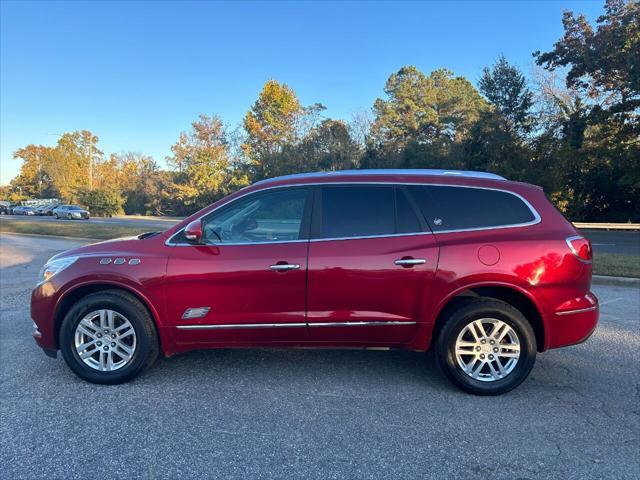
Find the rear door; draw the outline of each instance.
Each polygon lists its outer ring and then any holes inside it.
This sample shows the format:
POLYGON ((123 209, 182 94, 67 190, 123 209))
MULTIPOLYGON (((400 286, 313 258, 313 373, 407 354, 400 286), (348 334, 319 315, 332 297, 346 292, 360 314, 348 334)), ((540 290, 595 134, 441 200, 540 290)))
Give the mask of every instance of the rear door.
POLYGON ((438 250, 434 238, 412 204, 403 187, 379 184, 324 185, 317 191, 308 261, 307 318, 311 341, 321 344, 391 345, 404 343, 410 340, 423 320, 432 280, 437 266, 438 250))

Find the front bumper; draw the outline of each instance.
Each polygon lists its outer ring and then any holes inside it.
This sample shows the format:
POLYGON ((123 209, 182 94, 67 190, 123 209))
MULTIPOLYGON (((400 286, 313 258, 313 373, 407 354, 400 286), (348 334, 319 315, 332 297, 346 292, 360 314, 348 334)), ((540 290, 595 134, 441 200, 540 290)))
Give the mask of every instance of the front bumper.
POLYGON ((31 317, 34 324, 33 337, 37 344, 46 351, 56 351, 58 348, 55 332, 55 316, 56 302, 54 293, 55 289, 51 282, 47 282, 39 285, 32 291, 31 298, 31 317))

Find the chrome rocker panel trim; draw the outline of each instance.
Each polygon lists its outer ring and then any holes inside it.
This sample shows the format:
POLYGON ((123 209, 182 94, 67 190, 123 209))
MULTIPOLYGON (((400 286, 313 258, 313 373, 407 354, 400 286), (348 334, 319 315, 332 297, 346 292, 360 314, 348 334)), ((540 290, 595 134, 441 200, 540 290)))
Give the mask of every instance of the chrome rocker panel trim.
POLYGON ((240 324, 200 325, 177 325, 176 328, 182 330, 201 330, 224 329, 242 329, 269 328, 312 327, 331 327, 354 326, 384 326, 413 325, 417 323, 413 321, 373 321, 358 321, 356 322, 330 322, 308 323, 295 323, 269 324, 265 323, 257 324, 240 324))

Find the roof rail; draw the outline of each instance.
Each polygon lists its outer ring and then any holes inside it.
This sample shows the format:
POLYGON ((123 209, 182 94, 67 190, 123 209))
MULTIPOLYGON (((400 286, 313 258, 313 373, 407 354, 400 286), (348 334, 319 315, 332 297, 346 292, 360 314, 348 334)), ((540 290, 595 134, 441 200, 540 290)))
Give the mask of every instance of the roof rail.
POLYGON ((303 178, 322 176, 345 175, 416 175, 455 176, 499 180, 506 180, 506 178, 493 173, 473 171, 436 169, 364 169, 360 170, 343 170, 324 172, 318 172, 294 174, 286 175, 267 179, 256 182, 258 184, 265 182, 277 180, 303 178))

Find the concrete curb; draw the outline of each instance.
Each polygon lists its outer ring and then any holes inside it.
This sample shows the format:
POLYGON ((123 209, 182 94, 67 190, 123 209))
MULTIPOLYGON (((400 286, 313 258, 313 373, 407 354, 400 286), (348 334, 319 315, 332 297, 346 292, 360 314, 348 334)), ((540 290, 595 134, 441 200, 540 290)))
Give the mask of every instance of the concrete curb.
POLYGON ((640 278, 626 277, 605 276, 601 275, 593 275, 592 279, 592 283, 595 285, 623 286, 624 287, 640 287, 640 278))

